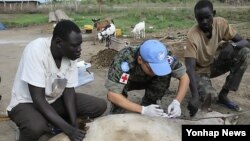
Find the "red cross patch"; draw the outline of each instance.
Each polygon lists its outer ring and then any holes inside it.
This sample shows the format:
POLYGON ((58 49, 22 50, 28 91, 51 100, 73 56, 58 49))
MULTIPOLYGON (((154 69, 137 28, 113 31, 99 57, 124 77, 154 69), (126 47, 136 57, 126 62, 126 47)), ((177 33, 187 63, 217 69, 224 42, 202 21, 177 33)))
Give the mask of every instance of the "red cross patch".
POLYGON ((127 84, 129 78, 129 74, 125 73, 123 73, 119 81, 120 83, 127 84))

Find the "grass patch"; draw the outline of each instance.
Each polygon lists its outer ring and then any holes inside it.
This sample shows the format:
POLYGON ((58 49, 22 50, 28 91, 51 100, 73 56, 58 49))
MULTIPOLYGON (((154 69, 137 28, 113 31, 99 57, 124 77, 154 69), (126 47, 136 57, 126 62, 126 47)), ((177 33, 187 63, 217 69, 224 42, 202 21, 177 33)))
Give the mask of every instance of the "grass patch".
POLYGON ((69 17, 73 18, 74 21, 80 28, 87 24, 88 24, 92 25, 93 23, 90 17, 82 16, 84 15, 80 14, 73 13, 69 15, 69 17))
POLYGON ((184 29, 190 27, 195 23, 194 19, 189 16, 186 15, 187 12, 191 12, 191 10, 187 9, 167 10, 151 9, 153 10, 143 9, 140 10, 136 9, 131 9, 128 11, 119 11, 121 10, 112 13, 103 13, 100 17, 99 15, 95 13, 91 15, 86 15, 86 13, 74 13, 70 14, 70 18, 71 16, 77 24, 81 27, 86 24, 92 24, 94 23, 90 20, 93 18, 97 18, 104 19, 107 17, 113 17, 116 27, 122 29, 123 34, 130 35, 132 30, 131 26, 133 26, 137 23, 141 21, 145 21, 146 25, 146 32, 150 33, 155 32, 161 32, 162 30, 170 27, 174 29, 184 29), (150 26, 154 27, 151 29, 149 29, 149 25, 150 26))
MULTIPOLYGON (((124 8, 121 4, 120 8, 116 7, 111 8, 106 5, 103 8, 102 14, 99 14, 98 9, 95 5, 81 5, 78 11, 75 12, 71 10, 65 11, 69 17, 73 19, 76 24, 82 29, 84 25, 88 24, 92 25, 93 23, 91 19, 96 18, 104 19, 108 17, 113 18, 115 23, 116 27, 122 29, 122 33, 127 35, 131 35, 132 26, 141 21, 145 21, 146 25, 146 33, 161 32, 165 32, 166 29, 170 28, 174 30, 185 29, 192 27, 192 25, 196 23, 194 17, 193 11, 193 7, 189 6, 180 8, 176 7, 171 7, 163 8, 170 5, 159 3, 163 7, 157 7, 160 5, 144 4, 139 5, 127 6, 127 8, 125 4, 124 8), (150 25, 154 28, 149 29, 150 25)), ((13 14, 10 19, 4 18, 1 17, 1 21, 9 28, 14 27, 23 27, 33 25, 46 24, 48 21, 48 14, 39 14, 13 14)), ((229 23, 236 24, 243 22, 249 22, 250 16, 250 9, 245 8, 245 9, 238 8, 228 9, 224 7, 223 9, 215 8, 217 11, 217 16, 221 16, 229 20, 229 23)))
POLYGON ((230 23, 245 22, 249 22, 250 16, 250 9, 241 9, 233 8, 235 9, 232 8, 232 9, 225 10, 227 9, 220 10, 217 10, 217 16, 221 16, 228 20, 229 20, 230 23))
POLYGON ((32 25, 39 25, 44 24, 48 22, 48 16, 45 14, 12 14, 11 19, 9 15, 8 19, 2 19, 1 23, 2 21, 8 28, 15 27, 26 27, 32 25))

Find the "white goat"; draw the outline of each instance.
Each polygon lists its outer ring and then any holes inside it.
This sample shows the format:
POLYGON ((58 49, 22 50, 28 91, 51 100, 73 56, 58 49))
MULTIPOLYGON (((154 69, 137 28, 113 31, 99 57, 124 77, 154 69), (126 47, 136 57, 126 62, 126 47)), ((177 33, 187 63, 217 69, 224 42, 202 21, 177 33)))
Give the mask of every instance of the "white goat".
POLYGON ((116 29, 115 25, 111 23, 111 24, 105 27, 102 31, 97 34, 99 40, 102 41, 104 38, 106 41, 106 47, 110 47, 111 43, 111 37, 114 36, 116 29))
POLYGON ((101 40, 102 40, 103 37, 111 35, 114 35, 116 29, 115 25, 111 23, 110 26, 107 27, 100 32, 98 34, 98 39, 101 40))
POLYGON ((134 28, 131 32, 134 33, 134 37, 136 40, 136 38, 140 39, 141 38, 145 38, 145 21, 144 21, 137 23, 134 28))

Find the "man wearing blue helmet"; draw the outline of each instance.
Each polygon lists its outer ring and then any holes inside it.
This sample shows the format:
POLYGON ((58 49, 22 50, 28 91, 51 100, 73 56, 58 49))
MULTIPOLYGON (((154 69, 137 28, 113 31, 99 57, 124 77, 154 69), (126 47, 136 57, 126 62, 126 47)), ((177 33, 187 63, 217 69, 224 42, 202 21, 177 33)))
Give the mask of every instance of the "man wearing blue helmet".
POLYGON ((105 87, 109 90, 107 95, 108 99, 112 104, 111 113, 120 113, 125 110, 142 114, 142 115, 154 117, 178 117, 181 115, 181 111, 180 104, 186 94, 189 83, 189 79, 187 74, 185 66, 168 52, 166 46, 158 40, 147 40, 138 47, 127 47, 118 52, 113 61, 109 69, 108 75, 106 80, 105 87), (180 80, 176 96, 172 103, 168 107, 168 115, 156 103, 156 101, 162 98, 166 92, 169 86, 171 77, 174 77, 180 80), (135 90, 140 90, 145 88, 145 94, 141 101, 141 105, 128 100, 127 95, 128 91, 135 90))

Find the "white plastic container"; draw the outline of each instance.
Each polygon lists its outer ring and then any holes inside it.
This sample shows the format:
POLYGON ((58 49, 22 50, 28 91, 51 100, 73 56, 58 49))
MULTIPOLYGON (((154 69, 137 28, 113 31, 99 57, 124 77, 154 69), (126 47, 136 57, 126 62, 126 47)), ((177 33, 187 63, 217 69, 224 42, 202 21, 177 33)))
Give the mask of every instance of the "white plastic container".
POLYGON ((94 80, 94 73, 92 72, 87 71, 87 69, 91 67, 91 64, 89 63, 84 62, 86 61, 80 61, 77 63, 78 73, 78 83, 77 87, 84 85, 94 80))

